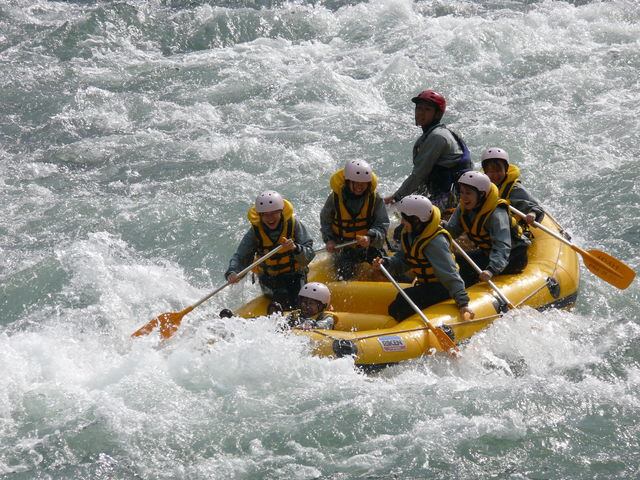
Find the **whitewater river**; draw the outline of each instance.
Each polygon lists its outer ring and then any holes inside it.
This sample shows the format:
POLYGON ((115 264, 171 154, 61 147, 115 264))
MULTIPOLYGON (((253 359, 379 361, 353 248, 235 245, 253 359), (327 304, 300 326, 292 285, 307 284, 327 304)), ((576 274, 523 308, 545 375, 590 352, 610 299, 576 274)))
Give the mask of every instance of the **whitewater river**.
POLYGON ((523 310, 506 316, 466 344, 458 361, 443 355, 425 357, 368 376, 355 370, 351 359, 329 360, 311 356, 305 340, 276 334, 272 319, 217 319, 220 308, 236 308, 260 291, 250 281, 228 288, 188 315, 176 341, 160 350, 154 335, 132 341, 129 334, 162 312, 182 310, 225 282, 222 275, 248 224, 245 214, 259 191, 274 188, 291 200, 319 247, 319 212, 329 191, 328 178, 349 159, 363 159, 374 165, 382 195, 391 195, 410 171, 411 146, 420 132, 413 124, 412 96, 429 87, 444 93, 450 103, 444 121, 464 136, 477 163, 484 148, 501 146, 522 170, 525 184, 585 249, 600 249, 640 271, 640 116, 640 4, 636 1, 286 0, 157 0, 121 2, 2 0, 0 14, 0 479, 19 479, 581 479, 640 478, 640 281, 622 292, 581 267, 581 291, 573 312, 523 310))

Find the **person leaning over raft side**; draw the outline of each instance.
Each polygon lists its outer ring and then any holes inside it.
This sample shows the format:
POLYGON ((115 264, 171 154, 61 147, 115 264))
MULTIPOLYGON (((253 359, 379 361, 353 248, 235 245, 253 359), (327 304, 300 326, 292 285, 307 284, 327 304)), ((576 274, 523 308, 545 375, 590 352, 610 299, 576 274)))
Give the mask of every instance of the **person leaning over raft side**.
POLYGON ((252 226, 242 239, 230 262, 224 277, 232 284, 240 280, 237 273, 251 264, 256 256, 263 256, 280 244, 285 245, 282 250, 259 265, 258 277, 261 289, 266 296, 279 303, 287 310, 298 308, 298 293, 305 283, 308 270, 307 266, 314 257, 313 242, 304 225, 295 218, 292 204, 275 191, 269 190, 259 194, 247 215, 252 226))
POLYGON ((335 317, 333 313, 325 311, 329 306, 331 297, 330 291, 327 286, 322 283, 316 282, 311 282, 304 285, 299 294, 299 301, 300 309, 289 313, 286 318, 289 327, 306 330, 317 329, 333 329, 335 325, 335 317))
POLYGON ((383 200, 376 191, 377 178, 369 164, 362 160, 349 160, 344 167, 333 174, 330 181, 332 192, 328 197, 320 213, 321 234, 329 253, 335 253, 334 260, 337 273, 344 281, 354 277, 356 265, 362 262, 370 262, 381 253, 389 224, 389 220, 383 200), (356 239, 358 244, 335 251, 335 245, 356 239))
POLYGON ((520 169, 515 165, 509 163, 509 155, 505 150, 496 147, 492 147, 483 152, 481 158, 483 171, 497 187, 500 198, 504 199, 517 209, 526 214, 525 223, 531 225, 534 221, 541 222, 544 216, 544 211, 537 200, 532 197, 523 187, 520 180, 520 169))
MULTIPOLYGON (((468 306, 469 298, 452 253, 449 233, 440 226, 441 213, 438 207, 433 206, 425 196, 412 195, 402 199, 398 204, 398 208, 402 215, 403 231, 401 235, 401 250, 391 257, 378 258, 374 262, 374 266, 381 264, 387 267, 391 273, 399 274, 411 269, 417 275, 417 284, 404 291, 414 302, 421 309, 450 298, 454 299, 463 319, 468 315, 473 319, 474 313, 468 306)), ((395 300, 389 305, 388 312, 395 320, 400 321, 416 313, 399 293, 395 300)))
POLYGON ((464 173, 458 181, 460 185, 460 203, 444 227, 455 239, 464 231, 477 248, 467 253, 483 271, 479 275, 462 257, 457 256, 460 267, 460 272, 467 288, 479 281, 487 281, 496 275, 519 273, 525 268, 528 262, 527 249, 531 242, 523 233, 522 228, 510 213, 506 200, 499 198, 497 188, 486 175, 480 172, 473 171, 464 173))
POLYGON ((393 195, 384 199, 385 203, 393 203, 410 194, 424 194, 430 199, 432 203, 443 211, 454 208, 457 200, 452 192, 452 188, 460 174, 473 168, 469 151, 462 139, 440 122, 446 110, 446 99, 440 94, 432 90, 425 90, 411 100, 415 103, 415 124, 423 129, 423 134, 418 138, 413 147, 413 169, 411 173, 393 195))

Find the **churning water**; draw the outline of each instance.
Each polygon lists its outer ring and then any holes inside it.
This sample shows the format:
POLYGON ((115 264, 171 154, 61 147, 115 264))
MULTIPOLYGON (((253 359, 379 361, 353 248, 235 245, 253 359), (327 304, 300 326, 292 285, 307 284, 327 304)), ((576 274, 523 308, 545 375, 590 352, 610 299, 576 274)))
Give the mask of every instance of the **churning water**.
POLYGON ((426 357, 368 376, 355 370, 351 359, 330 360, 312 357, 304 340, 275 333, 272 319, 216 319, 220 308, 235 308, 259 292, 249 281, 227 289, 185 317, 184 334, 162 350, 153 336, 132 340, 129 334, 161 312, 181 310, 224 282, 222 274, 248 223, 244 215, 260 190, 274 188, 292 201, 300 218, 319 242, 319 211, 329 191, 328 177, 348 159, 363 158, 375 166, 383 196, 392 193, 410 171, 411 146, 417 135, 410 98, 427 87, 441 91, 450 100, 445 122, 464 136, 476 162, 483 148, 501 145, 521 168, 527 188, 541 200, 583 248, 602 249, 638 270, 640 266, 640 182, 637 168, 640 94, 640 4, 634 0, 604 1, 333 0, 85 1, 3 0, 0 13, 0 477, 9 479, 412 478, 608 479, 640 477, 640 340, 638 280, 621 292, 583 269, 581 292, 574 312, 522 310, 508 315, 468 342, 459 361, 445 356, 426 357))

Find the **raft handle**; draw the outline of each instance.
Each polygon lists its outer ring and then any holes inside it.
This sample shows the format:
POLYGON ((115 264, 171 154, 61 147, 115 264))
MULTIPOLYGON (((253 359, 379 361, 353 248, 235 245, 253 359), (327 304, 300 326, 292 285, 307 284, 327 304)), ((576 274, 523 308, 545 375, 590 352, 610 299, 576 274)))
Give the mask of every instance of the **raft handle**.
POLYGON ((353 356, 357 355, 357 345, 353 341, 346 339, 338 339, 333 341, 333 350, 337 357, 341 358, 345 356, 353 356))
POLYGON ((496 297, 493 303, 494 308, 496 311, 496 313, 505 313, 509 311, 509 307, 507 301, 506 303, 503 299, 497 298, 496 297))
POLYGON ((550 292, 550 293, 554 299, 558 299, 560 297, 561 291, 559 283, 555 278, 551 277, 547 277, 547 286, 550 292))
POLYGON ((452 327, 446 324, 441 324, 440 327, 447 335, 452 341, 455 341, 455 333, 452 327))

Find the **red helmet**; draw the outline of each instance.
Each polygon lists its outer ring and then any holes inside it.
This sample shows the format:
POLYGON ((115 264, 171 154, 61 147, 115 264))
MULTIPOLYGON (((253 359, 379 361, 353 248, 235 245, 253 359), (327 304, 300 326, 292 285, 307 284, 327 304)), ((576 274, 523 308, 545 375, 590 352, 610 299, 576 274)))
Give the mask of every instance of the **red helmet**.
POLYGON ((411 98, 412 102, 416 103, 416 104, 423 101, 432 103, 444 114, 446 107, 446 101, 444 96, 437 92, 433 90, 425 90, 418 94, 418 96, 411 98))

